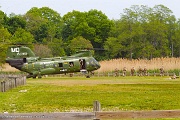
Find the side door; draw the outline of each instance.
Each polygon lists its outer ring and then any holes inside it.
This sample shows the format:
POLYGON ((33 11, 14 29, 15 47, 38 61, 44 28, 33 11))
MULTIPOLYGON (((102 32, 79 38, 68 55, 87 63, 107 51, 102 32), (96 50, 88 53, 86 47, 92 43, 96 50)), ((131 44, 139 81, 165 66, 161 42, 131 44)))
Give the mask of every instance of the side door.
POLYGON ((86 63, 85 59, 79 59, 80 69, 81 70, 86 69, 86 63))

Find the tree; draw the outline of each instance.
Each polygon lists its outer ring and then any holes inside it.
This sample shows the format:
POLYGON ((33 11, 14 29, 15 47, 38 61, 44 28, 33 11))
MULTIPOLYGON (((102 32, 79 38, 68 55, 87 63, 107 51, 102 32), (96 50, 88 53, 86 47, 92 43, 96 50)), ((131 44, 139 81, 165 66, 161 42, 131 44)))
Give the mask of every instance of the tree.
POLYGON ((123 48, 122 43, 118 38, 110 37, 109 37, 105 43, 104 47, 105 49, 106 51, 107 49, 107 55, 109 59, 114 58, 122 57, 122 52, 124 51, 123 48))
MULTIPOLYGON (((147 58, 151 59, 153 57, 164 57, 169 56, 171 52, 171 48, 168 46, 172 46, 172 43, 176 41, 174 37, 176 28, 175 27, 175 18, 173 14, 172 16, 172 11, 168 9, 168 8, 162 5, 158 5, 151 8, 144 6, 142 6, 134 5, 129 8, 126 8, 121 16, 120 20, 115 21, 115 25, 112 30, 111 28, 110 36, 113 37, 117 38, 117 42, 121 44, 124 48, 119 57, 140 58, 147 58)), ((116 51, 115 55, 117 55, 119 51, 116 51)), ((110 43, 109 40, 108 43, 110 43)))
POLYGON ((5 22, 5 26, 11 34, 14 34, 18 28, 20 28, 25 29, 26 25, 26 21, 21 17, 23 16, 13 16, 11 17, 6 19, 5 22))
POLYGON ((36 41, 40 43, 42 43, 44 39, 47 41, 52 41, 54 38, 61 39, 61 35, 62 25, 62 19, 60 15, 60 14, 53 10, 47 7, 37 8, 38 7, 34 7, 28 11, 24 16, 24 18, 27 22, 27 30, 32 33, 35 38, 36 41))
POLYGON ((0 9, 0 27, 1 29, 4 25, 5 19, 7 18, 6 14, 2 11, 0 9))
MULTIPOLYGON (((90 41, 94 48, 103 48, 103 45, 104 43, 107 39, 112 26, 113 26, 113 21, 109 20, 107 16, 100 11, 96 10, 91 10, 87 12, 85 12, 73 11, 68 13, 65 15, 63 17, 64 24, 62 32, 63 40, 67 44, 69 44, 72 39, 77 37, 80 36, 90 41)), ((96 56, 96 59, 100 60, 103 55, 97 51, 95 53, 98 58, 96 56)))
POLYGON ((12 35, 8 32, 7 28, 0 28, 0 43, 2 44, 6 44, 10 43, 10 40, 9 40, 11 36, 12 35))
POLYGON ((92 34, 88 34, 88 36, 87 37, 83 36, 84 38, 88 39, 92 42, 93 46, 97 48, 101 48, 103 47, 103 43, 106 41, 109 36, 110 31, 113 25, 114 25, 112 21, 108 19, 108 18, 105 14, 100 11, 96 10, 91 10, 86 13, 87 19, 87 23, 90 28, 91 32, 90 33, 92 34))
POLYGON ((175 29, 174 33, 175 32, 173 37, 172 35, 173 43, 171 47, 171 49, 174 55, 172 56, 179 57, 180 55, 180 20, 179 18, 175 24, 175 29))
POLYGON ((81 36, 79 36, 71 40, 69 46, 71 54, 73 54, 77 52, 77 49, 83 50, 86 49, 93 48, 93 47, 90 41, 86 39, 81 36))
POLYGON ((62 35, 63 41, 67 42, 67 43, 74 38, 78 36, 83 36, 81 35, 85 32, 83 31, 87 31, 88 28, 89 30, 89 26, 87 24, 86 17, 85 13, 73 10, 72 12, 69 12, 65 15, 63 17, 64 27, 63 25, 62 35))
POLYGON ((21 28, 18 28, 14 34, 11 38, 10 41, 11 39, 11 43, 16 44, 27 44, 27 46, 30 46, 28 47, 33 48, 32 43, 35 41, 33 35, 29 32, 28 32, 21 28))
POLYGON ((107 16, 100 11, 95 10, 91 10, 87 12, 85 12, 73 11, 68 13, 65 15, 63 17, 64 24, 62 33, 63 37, 63 40, 67 42, 72 39, 76 37, 81 36, 86 39, 90 40, 94 47, 101 47, 103 46, 103 42, 106 41, 107 38, 111 28, 113 24, 113 22, 107 18, 107 16))
POLYGON ((10 40, 9 40, 11 36, 11 35, 6 28, 0 28, 0 39, 1 37, 0 42, 0 65, 3 63, 5 63, 6 53, 8 45, 9 42, 10 44, 10 40))
POLYGON ((0 44, 0 66, 4 63, 5 63, 6 54, 7 48, 7 46, 2 44, 0 44))
POLYGON ((131 8, 129 9, 126 8, 124 11, 124 14, 121 15, 121 19, 118 21, 117 22, 115 30, 117 29, 120 32, 116 33, 116 37, 117 36, 119 41, 123 41, 121 42, 124 49, 121 57, 128 57, 132 59, 132 57, 135 58, 140 58, 145 57, 144 55, 137 51, 144 49, 142 48, 146 47, 147 40, 146 42, 146 34, 144 30, 144 27, 145 23, 147 20, 144 15, 143 13, 149 13, 148 8, 145 7, 147 6, 140 6, 134 5, 136 6, 131 6, 131 8))
POLYGON ((56 38, 54 39, 53 40, 53 41, 48 43, 48 46, 51 50, 53 56, 62 56, 66 55, 64 49, 63 43, 62 39, 58 39, 56 38))
POLYGON ((34 39, 38 42, 42 42, 43 37, 42 39, 41 37, 40 39, 39 34, 37 34, 41 26, 41 25, 46 23, 46 20, 44 20, 39 16, 35 14, 35 15, 32 13, 27 12, 24 16, 23 16, 26 21, 27 25, 26 26, 26 30, 31 33, 34 37, 34 39))
POLYGON ((171 48, 170 50, 169 46, 172 41, 172 32, 168 32, 168 31, 172 31, 172 23, 170 23, 170 21, 174 22, 174 16, 172 15, 172 11, 168 8, 162 5, 157 5, 152 8, 152 14, 149 15, 149 23, 147 29, 148 36, 151 44, 153 45, 156 50, 154 53, 154 57, 165 57, 170 55, 171 51, 171 48))
POLYGON ((52 53, 50 49, 49 49, 47 45, 39 44, 35 44, 34 47, 34 51, 36 56, 38 56, 42 58, 52 57, 52 53))

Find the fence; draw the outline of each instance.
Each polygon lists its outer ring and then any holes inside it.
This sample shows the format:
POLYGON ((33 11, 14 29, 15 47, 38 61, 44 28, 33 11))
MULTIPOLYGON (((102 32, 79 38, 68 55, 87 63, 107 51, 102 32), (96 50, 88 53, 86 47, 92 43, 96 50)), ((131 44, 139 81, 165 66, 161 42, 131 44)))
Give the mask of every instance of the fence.
POLYGON ((160 110, 144 111, 127 111, 111 112, 105 112, 101 111, 101 106, 99 102, 98 101, 94 101, 94 108, 98 108, 96 109, 94 109, 95 115, 95 120, 106 119, 131 119, 138 118, 136 119, 143 118, 147 118, 145 119, 154 118, 180 118, 180 110, 160 110))
POLYGON ((101 111, 101 106, 99 102, 98 101, 94 101, 93 104, 93 112, 70 112, 52 113, 0 113, 0 119, 7 120, 11 119, 12 120, 50 120, 48 119, 55 120, 91 120, 112 119, 132 119, 137 118, 135 119, 144 118, 180 118, 180 110, 161 110, 143 111, 128 111, 110 112, 105 112, 101 111))
POLYGON ((26 83, 26 76, 22 75, 8 75, 0 74, 0 92, 5 92, 10 89, 14 88, 18 86, 25 85, 26 83))

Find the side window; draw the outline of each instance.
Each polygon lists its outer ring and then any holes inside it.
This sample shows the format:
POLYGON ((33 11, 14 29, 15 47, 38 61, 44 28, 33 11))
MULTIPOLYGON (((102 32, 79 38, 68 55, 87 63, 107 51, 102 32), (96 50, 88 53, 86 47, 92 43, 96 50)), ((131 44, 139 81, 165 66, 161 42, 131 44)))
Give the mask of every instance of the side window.
POLYGON ((63 67, 63 63, 58 63, 59 65, 59 67, 63 67))
POLYGON ((74 63, 73 62, 69 62, 69 66, 72 67, 74 66, 74 63))

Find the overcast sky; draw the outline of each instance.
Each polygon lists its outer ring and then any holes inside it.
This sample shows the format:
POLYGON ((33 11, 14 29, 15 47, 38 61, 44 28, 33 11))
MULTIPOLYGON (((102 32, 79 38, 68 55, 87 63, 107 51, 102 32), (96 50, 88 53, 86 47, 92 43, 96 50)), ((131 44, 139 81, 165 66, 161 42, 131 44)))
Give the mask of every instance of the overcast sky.
POLYGON ((153 6, 161 4, 167 7, 174 12, 172 13, 177 17, 175 18, 180 18, 180 0, 0 0, 0 9, 8 15, 11 13, 20 14, 24 14, 33 7, 37 7, 39 8, 44 7, 48 7, 58 12, 62 16, 67 13, 72 11, 73 10, 77 10, 82 12, 92 10, 90 9, 95 9, 100 10, 106 15, 107 15, 109 19, 118 19, 120 18, 120 14, 123 13, 123 9, 128 8, 130 8, 131 5, 146 5, 150 7, 155 7, 153 6))

